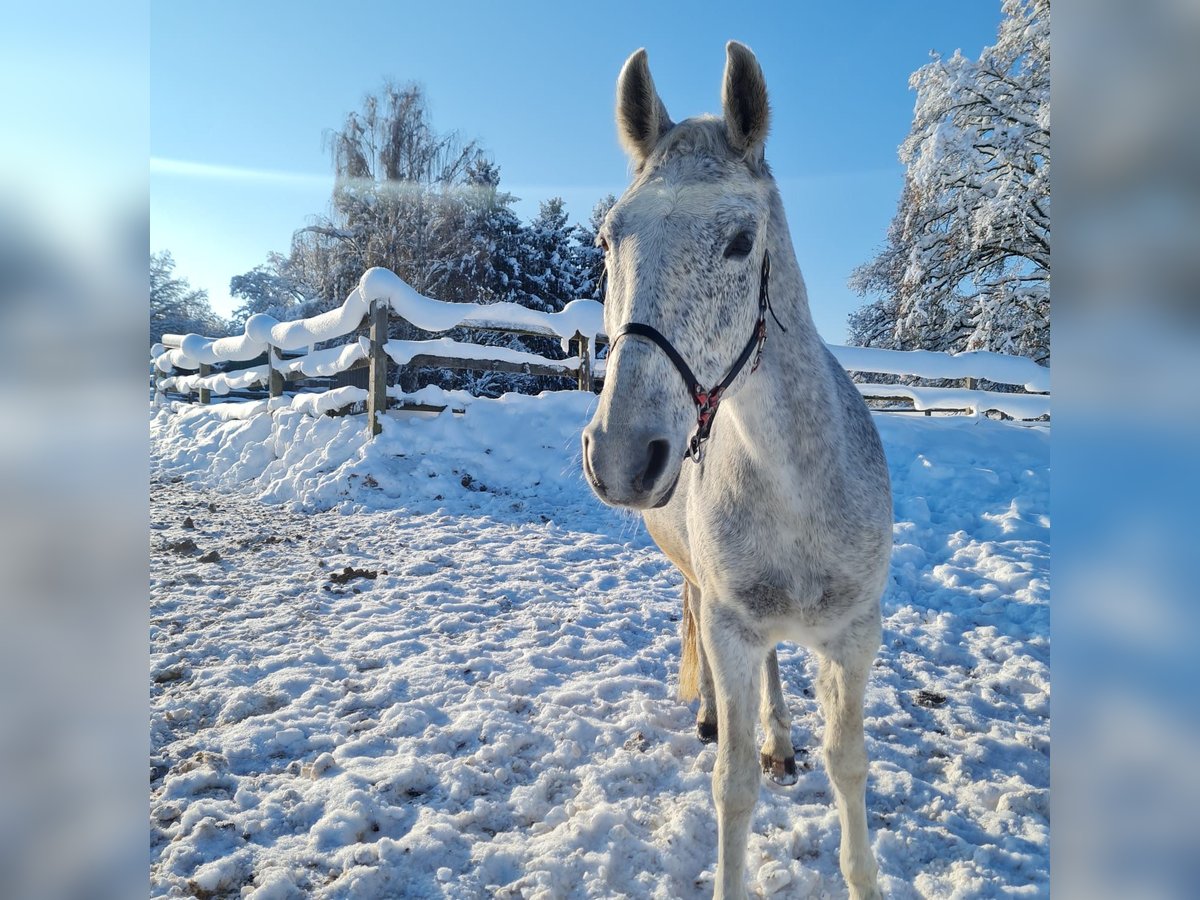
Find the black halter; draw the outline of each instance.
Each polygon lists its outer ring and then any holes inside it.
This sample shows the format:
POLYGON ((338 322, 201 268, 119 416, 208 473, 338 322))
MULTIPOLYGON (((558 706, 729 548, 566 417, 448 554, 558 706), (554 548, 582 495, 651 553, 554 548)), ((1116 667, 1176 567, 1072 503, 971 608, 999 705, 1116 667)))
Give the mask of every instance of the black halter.
POLYGON ((758 317, 751 337, 723 379, 706 391, 682 356, 665 336, 649 325, 633 322, 627 323, 611 338, 609 354, 621 338, 632 335, 649 339, 665 353, 680 374, 697 408, 697 428, 690 440, 685 456, 698 464, 701 460, 703 443, 708 440, 714 417, 724 393, 753 356, 752 372, 756 370, 760 362, 767 334, 766 317, 768 311, 782 330, 787 331, 775 315, 770 303, 769 292, 770 261, 768 252, 764 251, 760 281, 758 317))

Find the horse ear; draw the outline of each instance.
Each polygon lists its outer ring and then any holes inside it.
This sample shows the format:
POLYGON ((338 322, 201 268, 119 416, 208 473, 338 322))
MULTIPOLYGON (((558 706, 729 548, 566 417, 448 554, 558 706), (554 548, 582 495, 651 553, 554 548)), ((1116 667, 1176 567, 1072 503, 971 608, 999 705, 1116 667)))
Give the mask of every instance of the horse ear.
POLYGON ((769 128, 770 114, 764 77, 760 66, 753 52, 743 44, 730 40, 727 45, 727 58, 722 91, 723 110, 730 144, 737 151, 747 156, 761 153, 769 128))
POLYGON ((646 50, 642 48, 634 52, 625 63, 618 78, 617 87, 616 120, 619 139, 625 150, 639 167, 652 152, 660 137, 673 125, 662 102, 657 93, 650 74, 646 50))

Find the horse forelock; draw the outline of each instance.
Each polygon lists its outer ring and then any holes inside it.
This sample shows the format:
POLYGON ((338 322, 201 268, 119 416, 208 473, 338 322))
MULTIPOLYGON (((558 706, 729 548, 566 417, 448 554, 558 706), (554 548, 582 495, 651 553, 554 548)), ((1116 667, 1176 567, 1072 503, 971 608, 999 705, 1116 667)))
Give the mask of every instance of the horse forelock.
POLYGON ((643 179, 666 170, 677 170, 690 180, 711 181, 726 179, 740 171, 747 171, 756 178, 770 178, 770 171, 760 147, 747 156, 730 145, 726 124, 723 119, 710 115, 703 115, 680 122, 665 132, 638 172, 643 179))

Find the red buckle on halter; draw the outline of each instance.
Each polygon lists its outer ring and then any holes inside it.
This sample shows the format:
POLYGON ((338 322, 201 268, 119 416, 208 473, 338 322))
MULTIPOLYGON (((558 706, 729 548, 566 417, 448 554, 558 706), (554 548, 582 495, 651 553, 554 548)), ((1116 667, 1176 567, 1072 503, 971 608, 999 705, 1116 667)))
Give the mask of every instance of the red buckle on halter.
POLYGON ((695 463, 699 463, 702 456, 702 446, 708 438, 714 416, 723 394, 723 388, 719 386, 707 392, 697 386, 693 388, 693 398, 697 406, 697 427, 689 442, 689 449, 686 455, 691 457, 695 463))

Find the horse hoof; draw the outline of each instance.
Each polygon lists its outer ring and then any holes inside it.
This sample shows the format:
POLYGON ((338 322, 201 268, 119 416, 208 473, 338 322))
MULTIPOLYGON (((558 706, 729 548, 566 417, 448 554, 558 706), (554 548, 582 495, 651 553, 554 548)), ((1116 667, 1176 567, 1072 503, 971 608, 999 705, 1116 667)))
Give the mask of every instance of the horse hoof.
POLYGON ((776 759, 764 753, 760 755, 763 773, 769 776, 774 783, 781 786, 792 786, 798 782, 796 761, 794 755, 783 759, 776 759))
POLYGON ((708 744, 716 742, 718 734, 716 723, 701 722, 697 722, 697 733, 699 740, 703 743, 708 744))

